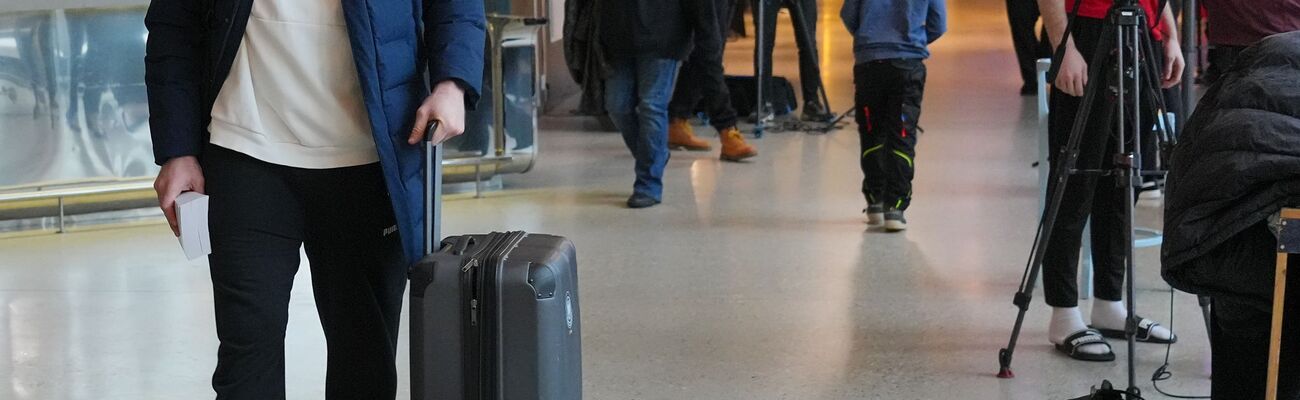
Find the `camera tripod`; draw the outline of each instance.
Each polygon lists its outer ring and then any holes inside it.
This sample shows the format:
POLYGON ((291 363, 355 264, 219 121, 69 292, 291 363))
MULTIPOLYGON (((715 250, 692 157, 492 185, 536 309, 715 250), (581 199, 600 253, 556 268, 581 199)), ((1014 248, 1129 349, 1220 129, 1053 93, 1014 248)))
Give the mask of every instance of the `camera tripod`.
MULTIPOLYGON (((1088 69, 1088 84, 1067 141, 1055 161, 1053 183, 1034 241, 1029 261, 1013 302, 1019 310, 1008 345, 999 351, 999 378, 1013 378, 1011 364, 1022 327, 1064 197, 1068 178, 1074 175, 1111 176, 1124 188, 1126 206, 1123 210, 1123 218, 1127 224, 1121 249, 1125 256, 1125 291, 1128 319, 1125 327, 1128 349, 1128 385, 1125 395, 1130 399, 1140 398, 1140 392, 1136 386, 1135 352, 1137 324, 1135 308, 1135 270, 1133 240, 1134 200, 1144 178, 1164 176, 1165 171, 1144 168, 1141 136, 1154 125, 1162 156, 1167 158, 1175 139, 1164 123, 1155 123, 1163 119, 1165 106, 1159 86, 1158 65, 1153 65, 1155 58, 1146 13, 1136 0, 1115 0, 1103 22, 1100 38, 1088 69), (1115 108, 1113 139, 1117 144, 1111 169, 1076 169, 1083 135, 1087 134, 1088 123, 1097 99, 1105 94, 1114 100, 1105 106, 1115 108), (1143 104, 1150 104, 1153 114, 1144 117, 1143 104)), ((1054 71, 1058 68, 1073 28, 1081 0, 1077 1, 1054 58, 1054 71)), ((1154 17, 1158 17, 1164 6, 1163 0, 1154 17)))

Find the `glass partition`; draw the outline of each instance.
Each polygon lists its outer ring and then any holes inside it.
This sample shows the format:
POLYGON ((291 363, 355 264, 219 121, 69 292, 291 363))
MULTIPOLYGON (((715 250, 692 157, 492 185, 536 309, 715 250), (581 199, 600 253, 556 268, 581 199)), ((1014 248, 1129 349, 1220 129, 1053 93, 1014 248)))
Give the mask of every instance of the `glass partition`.
POLYGON ((143 65, 146 31, 143 25, 144 7, 127 8, 43 11, 0 14, 0 189, 94 180, 153 176, 158 170, 152 161, 143 65))
MULTIPOLYGON (((155 175, 159 169, 153 164, 143 63, 147 33, 143 23, 146 5, 129 7, 0 12, 0 192, 30 191, 53 185, 128 179, 147 179, 155 175)), ((470 113, 467 134, 446 146, 448 159, 484 159, 484 164, 451 166, 445 169, 446 182, 462 182, 504 173, 527 172, 535 155, 538 60, 536 31, 510 29, 503 36, 505 132, 492 130, 493 85, 486 81, 479 109, 470 113)), ((531 0, 485 0, 492 11, 530 14, 535 6, 531 0)))

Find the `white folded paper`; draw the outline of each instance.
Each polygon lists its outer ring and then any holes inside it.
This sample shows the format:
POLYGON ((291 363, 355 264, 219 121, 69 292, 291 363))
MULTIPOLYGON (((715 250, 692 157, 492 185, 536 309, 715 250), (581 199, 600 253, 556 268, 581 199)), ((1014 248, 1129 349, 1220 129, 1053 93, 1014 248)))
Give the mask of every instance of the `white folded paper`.
POLYGON ((208 223, 209 196, 195 192, 184 192, 176 198, 176 213, 180 234, 179 241, 188 259, 193 260, 211 253, 208 223))

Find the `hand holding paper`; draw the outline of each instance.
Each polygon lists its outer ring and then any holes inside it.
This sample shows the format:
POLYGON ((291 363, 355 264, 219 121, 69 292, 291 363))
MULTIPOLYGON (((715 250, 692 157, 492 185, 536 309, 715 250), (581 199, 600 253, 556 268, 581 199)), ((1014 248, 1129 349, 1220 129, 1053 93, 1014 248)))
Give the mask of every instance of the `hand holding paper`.
POLYGON ((189 191, 181 194, 175 199, 177 224, 180 232, 179 241, 188 259, 193 260, 211 253, 208 222, 209 196, 197 192, 189 191))

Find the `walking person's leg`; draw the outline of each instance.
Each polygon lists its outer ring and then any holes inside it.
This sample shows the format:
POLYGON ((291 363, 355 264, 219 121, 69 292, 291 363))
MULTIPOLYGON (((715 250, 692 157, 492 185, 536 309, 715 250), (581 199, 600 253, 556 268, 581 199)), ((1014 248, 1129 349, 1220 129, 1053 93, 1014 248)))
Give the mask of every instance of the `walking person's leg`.
POLYGON ((875 62, 855 64, 854 71, 855 99, 855 115, 860 141, 860 166, 864 176, 861 189, 867 203, 866 213, 870 224, 884 224, 884 190, 886 186, 883 155, 887 152, 885 148, 886 140, 876 126, 883 124, 882 116, 888 113, 876 111, 884 110, 886 82, 890 81, 881 68, 881 63, 875 62))
POLYGON ((702 52, 697 46, 681 68, 678 81, 675 86, 669 105, 670 126, 668 142, 671 149, 684 149, 694 151, 706 151, 711 149, 710 143, 695 136, 690 120, 705 97, 705 85, 710 78, 707 63, 711 57, 702 52))
POLYGON ((634 189, 636 194, 654 201, 650 205, 662 201, 663 175, 670 155, 667 142, 668 130, 668 118, 667 107, 674 87, 679 62, 671 59, 641 58, 636 61, 636 111, 639 137, 635 138, 638 148, 637 182, 634 189))
POLYGON ((639 126, 636 115, 636 104, 638 100, 636 93, 636 67, 635 62, 628 60, 611 61, 611 70, 608 77, 604 80, 605 98, 605 108, 614 125, 620 130, 625 143, 635 157, 638 153, 638 143, 635 139, 638 135, 639 126))
POLYGON ((704 72, 701 67, 700 52, 697 47, 682 65, 680 69, 678 81, 672 95, 669 105, 669 116, 675 120, 692 118, 695 114, 699 103, 704 96, 702 89, 698 83, 702 80, 701 76, 704 72))
MULTIPOLYGON (((897 60, 890 63, 897 77, 897 91, 892 94, 887 107, 896 111, 897 115, 890 115, 891 119, 896 116, 897 129, 885 132, 889 145, 890 154, 884 156, 893 162, 887 163, 886 207, 894 209, 900 213, 909 207, 912 199, 912 183, 915 173, 916 144, 919 132, 918 127, 926 77, 926 67, 920 59, 908 60, 897 60)), ((898 224, 896 229, 906 228, 905 221, 898 215, 902 224, 898 224)))
POLYGON ((650 197, 651 193, 646 193, 642 183, 643 179, 648 173, 652 160, 646 155, 647 151, 642 144, 641 125, 637 110, 637 106, 640 101, 638 91, 638 73, 636 60, 617 60, 612 62, 610 74, 605 81, 605 106, 609 116, 621 133, 625 144, 633 155, 636 178, 634 182, 634 192, 627 202, 630 207, 638 208, 651 206, 658 202, 658 198, 650 197))
POLYGON ((310 262, 314 297, 326 339, 328 354, 326 384, 326 399, 394 399, 397 391, 396 354, 407 266, 396 229, 396 221, 379 164, 323 170, 296 170, 295 179, 306 194, 303 198, 306 212, 305 251, 310 262))
POLYGON ((746 142, 736 125, 738 120, 738 114, 732 105, 730 92, 726 85, 721 62, 721 53, 711 65, 712 73, 706 74, 700 82, 700 86, 704 87, 704 103, 709 113, 711 123, 719 133, 721 145, 720 160, 738 162, 755 156, 759 153, 755 147, 746 142))
POLYGON ((730 36, 732 22, 738 11, 741 7, 741 2, 736 0, 713 0, 715 5, 715 9, 717 13, 717 23, 718 32, 722 45, 725 46, 730 36))
MULTIPOLYGON (((723 50, 720 48, 717 54, 704 54, 697 48, 688 63, 695 65, 695 75, 690 86, 697 87, 701 94, 701 104, 708 113, 710 122, 719 134, 722 147, 720 158, 725 161, 740 161, 757 155, 757 150, 751 145, 747 143, 737 128, 738 115, 732 104, 731 94, 726 84, 723 63, 723 50)), ((718 11, 719 29, 717 33, 720 43, 726 44, 726 34, 722 24, 728 19, 734 8, 730 0, 713 0, 718 11)), ((686 79, 683 69, 683 75, 678 79, 686 79)), ((679 84, 679 90, 685 85, 679 84)))
POLYGON ((303 234, 304 209, 284 174, 284 168, 266 163, 236 152, 210 145, 204 153, 202 164, 205 172, 206 192, 210 197, 210 234, 212 250, 209 260, 213 290, 217 335, 220 341, 212 384, 219 400, 272 400, 285 398, 285 367, 284 338, 287 322, 290 290, 300 262, 299 255, 303 234))

